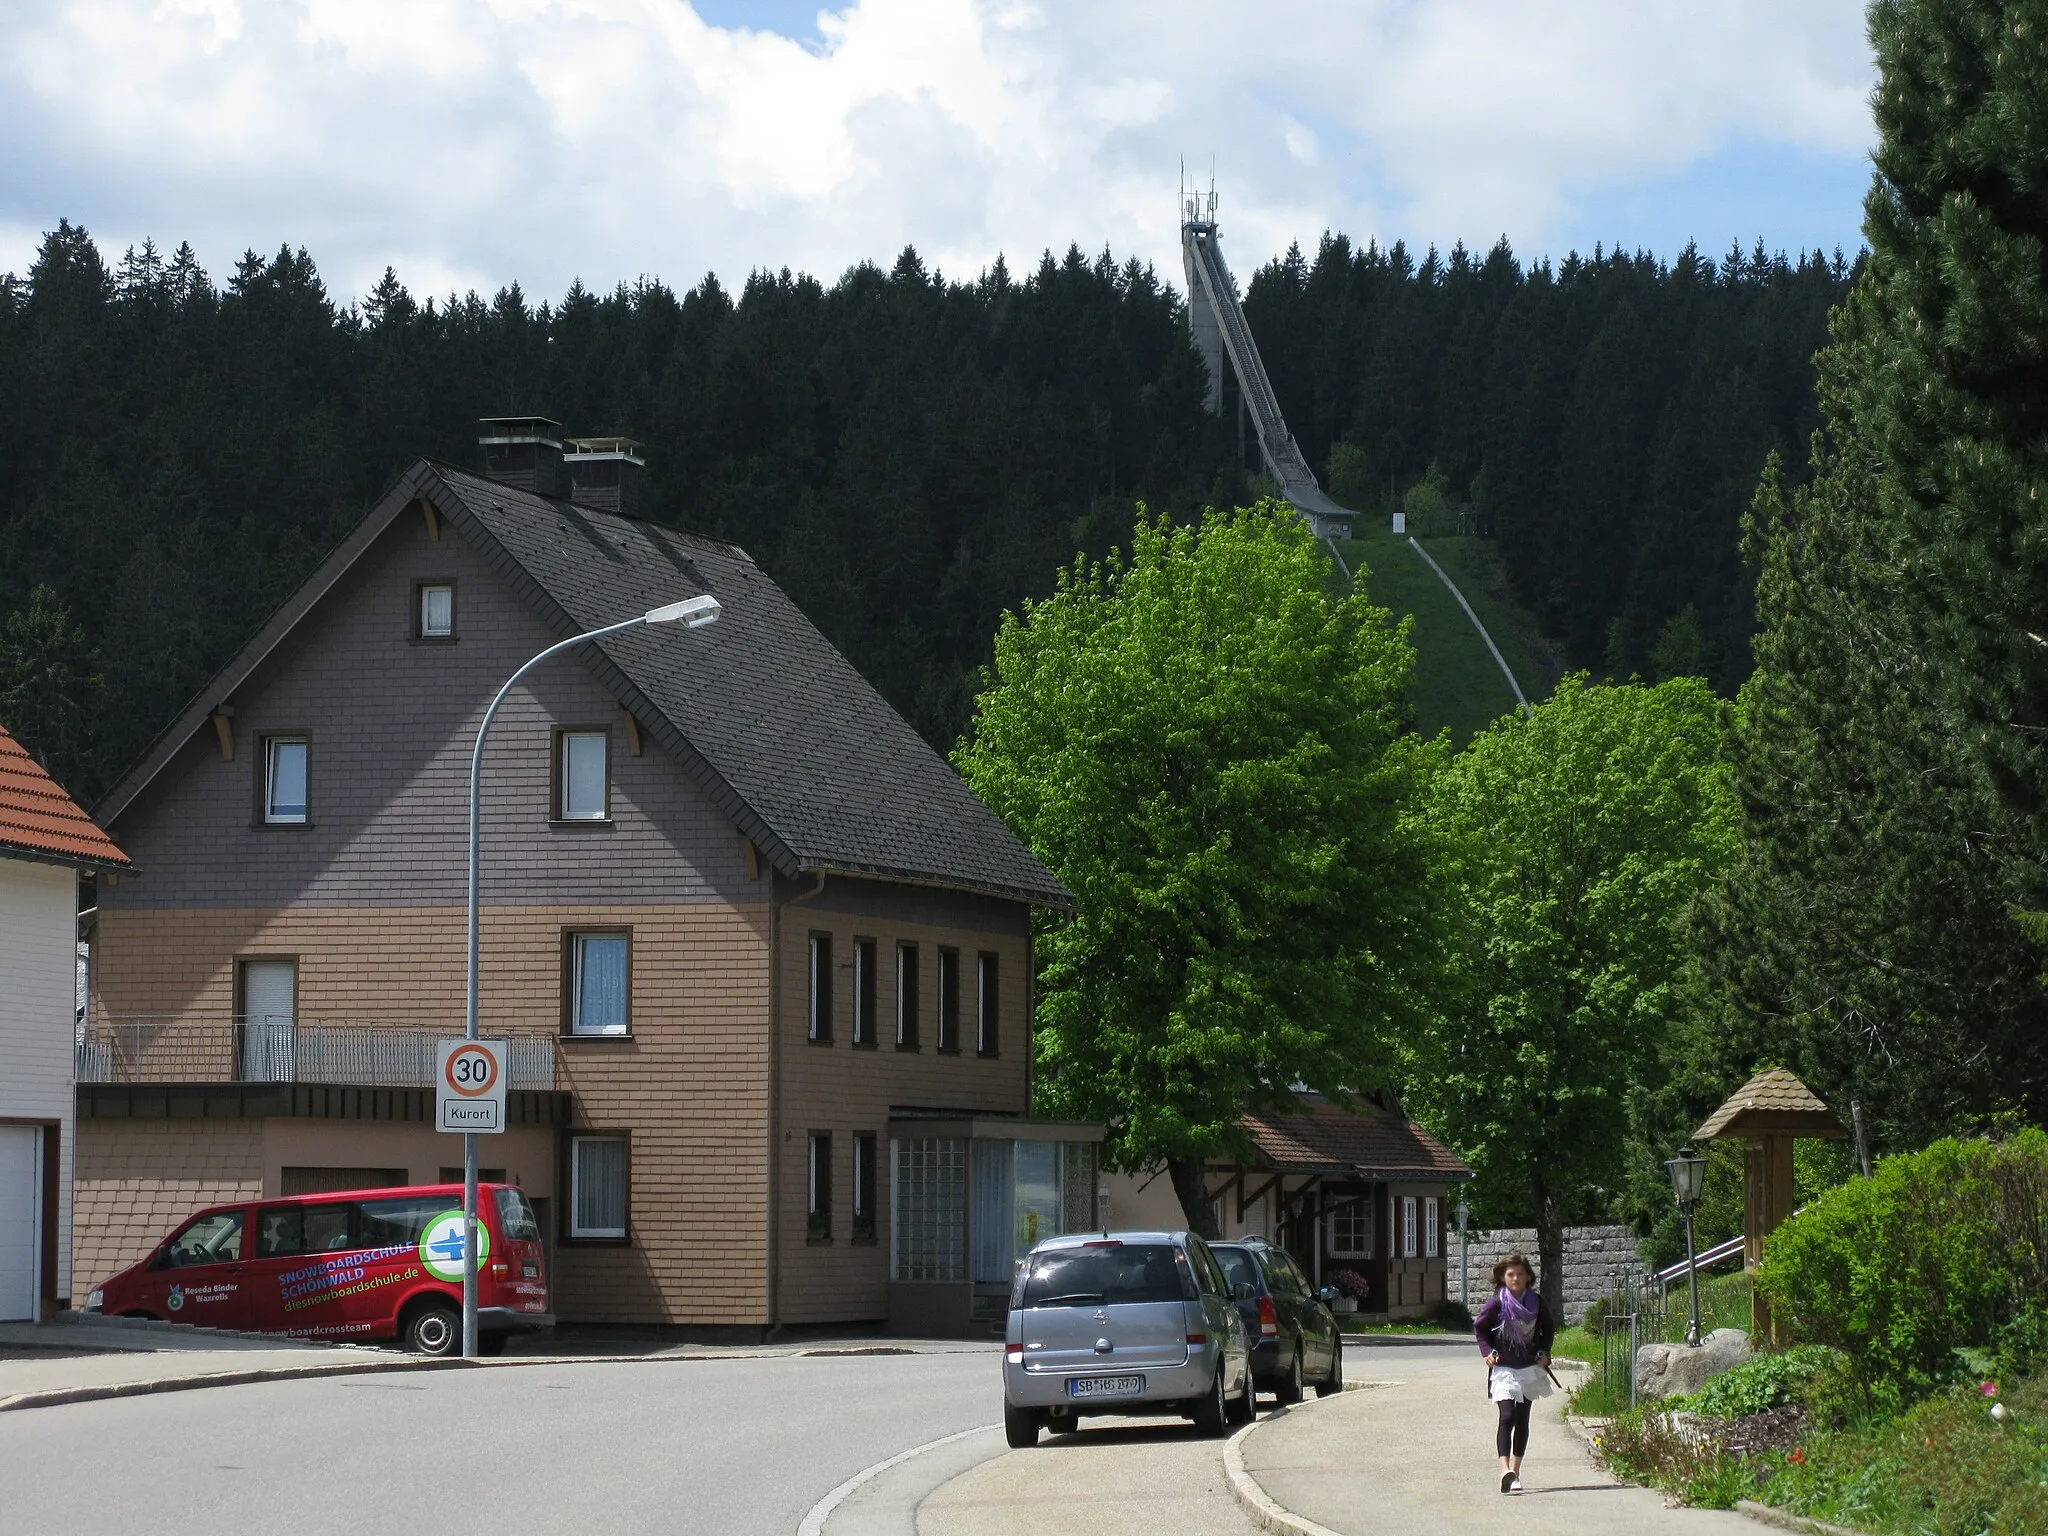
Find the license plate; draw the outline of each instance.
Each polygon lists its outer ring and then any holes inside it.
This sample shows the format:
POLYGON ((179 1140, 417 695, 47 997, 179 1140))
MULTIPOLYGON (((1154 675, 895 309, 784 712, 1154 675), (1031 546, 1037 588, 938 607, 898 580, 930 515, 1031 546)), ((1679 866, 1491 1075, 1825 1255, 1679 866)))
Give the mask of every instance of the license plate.
POLYGON ((1140 1375, 1107 1377, 1073 1378, 1068 1381, 1069 1398, 1120 1398, 1142 1396, 1146 1379, 1140 1375))

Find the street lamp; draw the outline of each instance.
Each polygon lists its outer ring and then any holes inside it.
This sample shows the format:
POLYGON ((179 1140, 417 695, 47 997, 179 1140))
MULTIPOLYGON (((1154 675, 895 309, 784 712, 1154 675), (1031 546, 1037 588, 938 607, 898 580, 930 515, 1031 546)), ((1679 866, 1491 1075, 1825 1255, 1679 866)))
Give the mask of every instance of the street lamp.
POLYGON ((1694 1237, 1694 1212, 1702 1193, 1707 1162, 1690 1145, 1681 1147, 1676 1157, 1665 1161, 1671 1179, 1675 1197, 1685 1222, 1691 1313, 1686 1339, 1688 1345, 1696 1347, 1701 1344, 1699 1295, 1694 1237))
MULTIPOLYGON (((522 665, 502 686, 483 715, 473 750, 469 792, 467 936, 466 1040, 479 1039, 479 952, 480 778, 485 742, 494 718, 512 688, 536 665, 569 648, 644 625, 681 622, 693 630, 715 623, 722 609, 716 597, 706 594, 658 607, 633 618, 571 637, 549 646, 522 665)), ((465 1133, 464 1250, 462 1353, 465 1358, 477 1355, 477 1210, 478 1148, 476 1132, 465 1133)))

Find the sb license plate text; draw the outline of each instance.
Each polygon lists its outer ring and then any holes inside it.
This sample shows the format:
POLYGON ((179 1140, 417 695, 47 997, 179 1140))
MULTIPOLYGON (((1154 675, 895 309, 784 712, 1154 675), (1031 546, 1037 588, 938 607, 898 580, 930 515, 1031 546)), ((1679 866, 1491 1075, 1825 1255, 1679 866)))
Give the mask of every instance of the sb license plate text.
POLYGON ((1116 1398, 1141 1396, 1144 1390, 1144 1377, 1128 1376, 1081 1378, 1069 1379, 1068 1390, 1071 1398, 1116 1398))

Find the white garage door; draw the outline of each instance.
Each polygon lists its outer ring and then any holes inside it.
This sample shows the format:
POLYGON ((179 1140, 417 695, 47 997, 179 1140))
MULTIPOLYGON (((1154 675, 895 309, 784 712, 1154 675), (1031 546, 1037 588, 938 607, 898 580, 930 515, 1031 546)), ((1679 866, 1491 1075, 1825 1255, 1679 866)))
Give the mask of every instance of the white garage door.
POLYGON ((0 1320, 34 1319, 38 1311, 41 1221, 41 1186, 40 1151, 43 1133, 39 1127, 0 1126, 0 1320))

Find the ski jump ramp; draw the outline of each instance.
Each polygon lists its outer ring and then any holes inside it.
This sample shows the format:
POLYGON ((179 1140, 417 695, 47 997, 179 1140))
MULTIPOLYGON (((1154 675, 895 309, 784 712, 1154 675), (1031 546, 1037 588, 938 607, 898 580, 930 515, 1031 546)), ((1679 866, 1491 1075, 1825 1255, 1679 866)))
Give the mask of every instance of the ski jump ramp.
POLYGON ((1262 460, 1285 498, 1308 519, 1319 539, 1349 538, 1356 513, 1335 503, 1320 486, 1287 427, 1220 250, 1215 216, 1216 195, 1213 189, 1205 194, 1188 194, 1183 197, 1182 250, 1188 285, 1190 323, 1194 340, 1208 368, 1208 409, 1220 413, 1224 362, 1238 379, 1244 406, 1253 418, 1262 460))

